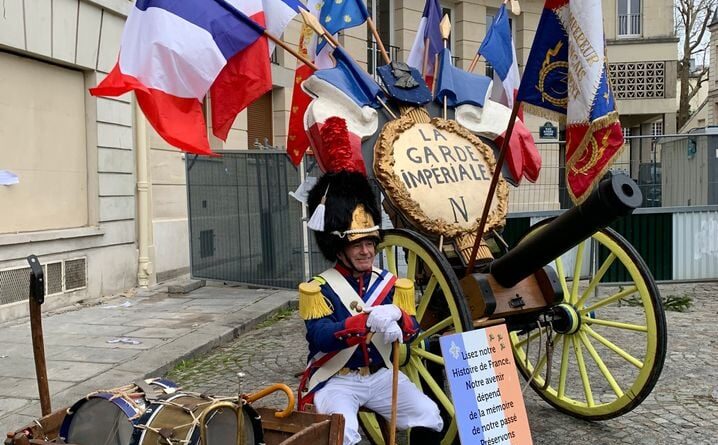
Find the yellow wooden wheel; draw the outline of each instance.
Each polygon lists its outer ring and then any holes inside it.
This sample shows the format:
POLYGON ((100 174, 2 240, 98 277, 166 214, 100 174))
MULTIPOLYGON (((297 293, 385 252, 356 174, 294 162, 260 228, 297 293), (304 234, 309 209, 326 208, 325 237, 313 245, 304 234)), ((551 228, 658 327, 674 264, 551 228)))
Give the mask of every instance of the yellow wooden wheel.
MULTIPOLYGON (((422 327, 422 332, 407 346, 402 346, 401 356, 402 370, 422 391, 431 397, 439 406, 445 421, 444 436, 441 444, 448 445, 457 440, 457 428, 454 418, 454 409, 447 388, 444 384, 443 366, 444 362, 439 349, 438 337, 447 332, 462 332, 471 328, 470 314, 461 293, 461 288, 457 277, 443 254, 428 240, 415 232, 400 229, 386 231, 383 241, 378 247, 378 256, 383 262, 382 266, 399 277, 406 277, 414 280, 416 292, 416 317, 422 327)), ((369 441, 375 445, 385 444, 378 421, 373 413, 360 412, 360 422, 369 441)))
MULTIPOLYGON (((658 289, 647 266, 632 246, 614 230, 608 228, 599 231, 553 262, 564 291, 564 303, 554 309, 560 318, 546 329, 512 332, 512 343, 517 365, 525 378, 532 378, 531 385, 543 399, 561 411, 576 417, 591 420, 605 420, 624 414, 639 405, 649 394, 660 376, 666 353, 666 325, 664 312, 658 289), (553 354, 548 354, 540 339, 550 333, 553 340, 553 354), (609 277, 621 277, 622 282, 614 285, 608 282, 609 277)), ((528 237, 540 230, 546 220, 530 230, 528 237)))

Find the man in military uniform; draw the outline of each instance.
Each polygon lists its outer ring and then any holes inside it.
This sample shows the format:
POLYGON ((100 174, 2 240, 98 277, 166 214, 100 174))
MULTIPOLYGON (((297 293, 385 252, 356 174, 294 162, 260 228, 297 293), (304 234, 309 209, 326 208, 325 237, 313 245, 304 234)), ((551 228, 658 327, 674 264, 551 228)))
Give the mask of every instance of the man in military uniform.
MULTIPOLYGON (((357 415, 359 407, 365 407, 388 420, 391 414, 392 396, 391 344, 396 341, 408 343, 418 334, 419 326, 415 318, 414 290, 412 281, 406 278, 398 279, 387 271, 374 267, 376 247, 382 238, 377 223, 381 217, 374 195, 365 176, 360 172, 342 171, 324 174, 310 192, 308 204, 313 217, 310 222, 323 255, 336 265, 300 286, 300 313, 305 321, 309 346, 309 362, 300 386, 300 410, 311 402, 319 413, 341 413, 345 419, 344 445, 356 444, 361 440, 357 415)), ((411 428, 411 445, 438 444, 443 424, 437 405, 417 388, 404 374, 400 372, 398 386, 397 429, 411 428)))

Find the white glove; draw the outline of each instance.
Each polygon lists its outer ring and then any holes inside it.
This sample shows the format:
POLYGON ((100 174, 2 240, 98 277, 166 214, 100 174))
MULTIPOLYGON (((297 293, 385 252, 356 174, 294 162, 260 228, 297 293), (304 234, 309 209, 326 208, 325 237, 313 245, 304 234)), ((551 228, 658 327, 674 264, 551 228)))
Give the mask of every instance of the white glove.
POLYGON ((388 304, 389 305, 369 306, 364 308, 363 311, 370 314, 367 320, 367 327, 369 327, 372 332, 385 332, 390 324, 399 320, 402 316, 402 312, 396 305, 388 304))
POLYGON ((388 326, 383 332, 383 338, 385 344, 390 344, 396 341, 403 344, 403 333, 401 329, 396 321, 392 321, 388 326))

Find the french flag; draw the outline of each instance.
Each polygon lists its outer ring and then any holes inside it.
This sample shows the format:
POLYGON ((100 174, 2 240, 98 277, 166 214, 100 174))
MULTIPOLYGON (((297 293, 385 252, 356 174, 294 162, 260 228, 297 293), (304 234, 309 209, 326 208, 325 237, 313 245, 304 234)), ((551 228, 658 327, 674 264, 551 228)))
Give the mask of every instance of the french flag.
POLYGON ((224 140, 237 113, 271 88, 271 76, 266 38, 262 37, 265 29, 249 17, 262 21, 261 1, 242 1, 244 13, 222 0, 137 0, 127 19, 121 40, 120 53, 117 64, 104 80, 89 92, 95 96, 118 96, 134 90, 139 104, 152 127, 169 143, 189 153, 211 155, 202 107, 202 100, 211 88, 214 99, 212 103, 213 127, 215 135, 224 140))
POLYGON ((509 20, 505 3, 499 10, 489 30, 478 51, 494 68, 495 88, 492 95, 496 101, 512 108, 520 83, 520 77, 516 55, 515 47, 513 42, 509 20))
POLYGON ((435 58, 443 48, 443 42, 440 29, 440 24, 442 17, 442 10, 438 0, 426 0, 425 6, 418 27, 416 36, 407 60, 407 64, 419 70, 427 81, 427 85, 431 86, 434 73, 434 64, 435 58))

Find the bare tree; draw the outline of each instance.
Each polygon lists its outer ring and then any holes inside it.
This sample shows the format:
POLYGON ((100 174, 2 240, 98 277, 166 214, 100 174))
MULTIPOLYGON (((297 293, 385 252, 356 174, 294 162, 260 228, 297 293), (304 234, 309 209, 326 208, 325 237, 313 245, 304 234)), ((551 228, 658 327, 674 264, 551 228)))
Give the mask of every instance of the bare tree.
POLYGON ((677 127, 680 128, 686 123, 690 116, 690 101, 699 91, 703 83, 708 80, 708 65, 707 61, 708 39, 707 29, 711 22, 718 0, 675 0, 676 14, 676 31, 681 43, 681 53, 678 62, 678 78, 680 82, 679 103, 677 118, 677 127), (690 63, 693 61, 702 61, 701 65, 690 63))

